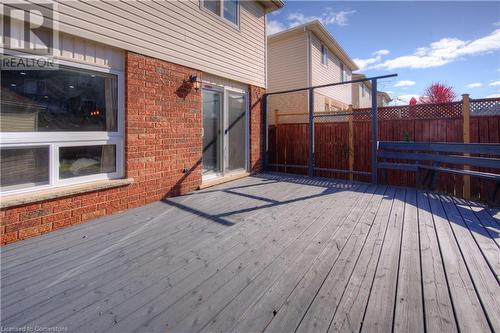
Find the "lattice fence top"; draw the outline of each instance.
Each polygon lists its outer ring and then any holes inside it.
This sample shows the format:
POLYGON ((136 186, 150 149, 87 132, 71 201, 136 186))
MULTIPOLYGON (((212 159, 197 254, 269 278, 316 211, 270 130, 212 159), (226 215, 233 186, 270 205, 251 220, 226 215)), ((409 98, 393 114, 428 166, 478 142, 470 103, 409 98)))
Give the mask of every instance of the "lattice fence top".
MULTIPOLYGON (((429 119, 452 118, 462 117, 462 102, 451 102, 453 103, 431 104, 422 104, 397 106, 379 107, 378 110, 379 120, 401 119, 429 119)), ((368 120, 370 116, 355 117, 355 120, 368 120)), ((355 109, 354 114, 359 111, 369 111, 371 108, 366 108, 362 109, 355 109)))
MULTIPOLYGON (((409 105, 378 107, 378 120, 419 119, 439 119, 462 118, 463 101, 456 102, 435 104, 418 104, 411 106, 409 105)), ((315 123, 344 122, 348 121, 352 114, 353 121, 367 121, 371 120, 371 108, 354 109, 352 112, 342 111, 329 111, 315 112, 315 123)), ((470 99, 470 116, 496 116, 500 115, 500 98, 489 98, 487 99, 470 99)))
POLYGON ((500 115, 500 98, 491 98, 489 99, 483 99, 471 100, 470 104, 471 116, 489 116, 500 115))

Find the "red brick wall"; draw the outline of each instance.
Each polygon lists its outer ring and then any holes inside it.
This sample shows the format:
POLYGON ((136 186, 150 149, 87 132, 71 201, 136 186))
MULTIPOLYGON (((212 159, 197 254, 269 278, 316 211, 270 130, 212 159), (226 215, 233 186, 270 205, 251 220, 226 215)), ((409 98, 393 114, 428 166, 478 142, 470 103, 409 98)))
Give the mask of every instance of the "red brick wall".
POLYGON ((261 170, 263 165, 265 148, 265 125, 264 119, 265 113, 263 109, 262 97, 265 92, 264 88, 253 86, 249 86, 249 94, 250 126, 250 165, 251 171, 256 172, 261 170))
MULTIPOLYGON (((38 235, 119 211, 157 201, 165 197, 179 195, 196 189, 201 183, 202 137, 201 93, 182 84, 191 75, 201 76, 200 72, 189 68, 128 52, 126 56, 125 83, 126 88, 125 165, 125 177, 134 178, 134 183, 131 185, 4 209, 0 211, 0 222, 1 243, 5 244, 38 235), (185 174, 183 168, 188 170, 185 174)), ((266 90, 249 85, 250 121, 250 159, 252 172, 260 170, 263 161, 264 143, 263 111, 261 107, 261 97, 266 90)))
POLYGON ((201 182, 201 159, 202 147, 201 130, 202 126, 201 109, 201 94, 193 89, 186 91, 182 82, 192 74, 200 76, 200 72, 185 67, 132 53, 127 53, 126 58, 126 83, 125 175, 135 180, 132 185, 27 205, 4 209, 0 212, 2 244, 9 243, 89 220, 94 218, 159 200, 164 197, 177 195, 197 189, 201 182), (183 174, 183 168, 188 168, 188 172, 183 174))

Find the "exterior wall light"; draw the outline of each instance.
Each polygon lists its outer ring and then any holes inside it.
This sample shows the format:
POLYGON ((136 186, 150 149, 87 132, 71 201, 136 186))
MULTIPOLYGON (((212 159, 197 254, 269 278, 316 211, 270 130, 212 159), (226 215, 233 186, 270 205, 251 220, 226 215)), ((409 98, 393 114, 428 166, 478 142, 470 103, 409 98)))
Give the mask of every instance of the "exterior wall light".
POLYGON ((188 82, 190 83, 195 90, 196 91, 198 91, 201 87, 201 82, 196 75, 190 75, 188 82))

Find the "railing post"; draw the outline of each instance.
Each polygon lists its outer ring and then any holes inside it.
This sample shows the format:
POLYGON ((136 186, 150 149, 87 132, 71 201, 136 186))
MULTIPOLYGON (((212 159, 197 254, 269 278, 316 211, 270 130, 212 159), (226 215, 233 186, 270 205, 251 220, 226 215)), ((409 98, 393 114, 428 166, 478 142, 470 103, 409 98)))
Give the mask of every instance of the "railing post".
POLYGON ((313 88, 309 88, 309 111, 308 109, 309 115, 309 147, 308 170, 308 175, 310 176, 314 176, 315 155, 314 154, 314 90, 313 88))
POLYGON ((263 99, 264 119, 265 138, 265 142, 264 163, 264 171, 268 171, 269 149, 269 141, 268 110, 268 102, 267 104, 268 99, 268 95, 264 93, 263 99))
POLYGON ((350 104, 348 110, 349 114, 348 119, 349 132, 348 143, 348 149, 349 155, 348 153, 349 161, 349 180, 353 181, 354 160, 354 151, 353 120, 353 108, 352 104, 350 104))
MULTIPOLYGON (((462 94, 462 103, 463 125, 463 143, 470 143, 470 98, 469 94, 462 94)), ((471 192, 470 183, 470 176, 465 175, 463 178, 463 197, 468 200, 470 197, 470 190, 471 192)), ((465 171, 470 169, 468 165, 464 166, 465 171)), ((465 154, 465 156, 470 156, 469 154, 465 154)))
POLYGON ((371 145, 372 151, 371 162, 372 184, 378 184, 378 167, 377 148, 378 144, 377 139, 378 141, 378 123, 377 94, 377 79, 371 79, 372 89, 372 94, 371 120, 372 129, 371 127, 372 140, 371 145))

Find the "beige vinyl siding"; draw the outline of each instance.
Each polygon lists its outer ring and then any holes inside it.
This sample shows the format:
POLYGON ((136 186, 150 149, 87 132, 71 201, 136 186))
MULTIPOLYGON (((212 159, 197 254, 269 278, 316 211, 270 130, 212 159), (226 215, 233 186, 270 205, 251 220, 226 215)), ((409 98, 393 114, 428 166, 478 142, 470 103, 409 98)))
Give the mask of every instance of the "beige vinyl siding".
MULTIPOLYGON (((124 71, 124 52, 117 48, 89 40, 62 33, 58 35, 58 44, 54 51, 55 58, 79 63, 91 65, 113 70, 124 71)), ((11 24, 11 46, 15 48, 21 46, 23 42, 23 26, 21 22, 13 20, 11 24)), ((37 47, 42 48, 42 44, 36 43, 37 47)))
MULTIPOLYGON (((261 5, 253 1, 240 1, 240 24, 238 28, 219 17, 200 8, 199 1, 103 1, 58 1, 59 29, 63 32, 89 40, 168 61, 234 80, 263 87, 265 86, 265 12, 261 5)), ((38 9, 46 13, 45 5, 38 5, 38 9)))
POLYGON ((302 31, 292 36, 286 36, 286 38, 276 37, 268 40, 268 91, 271 92, 307 87, 308 67, 307 57, 308 53, 307 40, 307 33, 302 31))
MULTIPOLYGON (((340 61, 334 54, 332 50, 328 50, 328 65, 321 64, 321 41, 311 32, 311 50, 312 72, 312 84, 313 86, 338 82, 341 82, 340 65, 340 61)), ((316 92, 342 103, 346 106, 352 103, 352 89, 351 84, 347 84, 343 85, 316 89, 316 92)), ((345 65, 344 67, 347 72, 347 81, 351 80, 352 74, 350 70, 345 65)))
POLYGON ((353 108, 366 108, 371 107, 371 89, 367 87, 361 83, 354 83, 356 84, 352 84, 352 90, 353 108), (363 96, 362 91, 362 89, 365 89, 365 96, 363 96))
POLYGON ((236 89, 244 91, 245 93, 248 92, 248 86, 245 84, 235 81, 234 81, 214 75, 207 73, 203 73, 202 76, 202 80, 204 84, 206 84, 219 87, 224 87, 232 89, 236 89))

